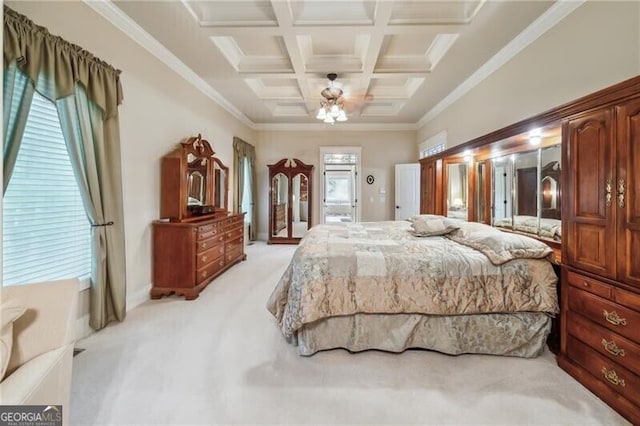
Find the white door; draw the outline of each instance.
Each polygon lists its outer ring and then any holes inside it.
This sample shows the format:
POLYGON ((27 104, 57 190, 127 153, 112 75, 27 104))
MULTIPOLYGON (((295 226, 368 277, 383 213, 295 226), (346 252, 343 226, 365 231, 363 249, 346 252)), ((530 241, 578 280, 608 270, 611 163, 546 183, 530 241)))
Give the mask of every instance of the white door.
POLYGON ((395 165, 395 220, 405 220, 420 213, 420 164, 399 164, 395 165))

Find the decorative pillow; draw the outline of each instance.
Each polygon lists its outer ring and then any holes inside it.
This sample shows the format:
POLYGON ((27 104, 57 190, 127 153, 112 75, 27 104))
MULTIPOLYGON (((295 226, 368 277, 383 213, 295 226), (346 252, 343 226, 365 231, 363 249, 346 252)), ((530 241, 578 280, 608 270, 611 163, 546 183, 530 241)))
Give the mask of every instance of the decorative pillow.
POLYGON ((424 237, 427 236, 438 236, 445 235, 460 228, 457 222, 442 218, 434 218, 414 217, 412 223, 415 235, 424 237))
POLYGON ((409 222, 413 222, 416 220, 423 220, 442 219, 446 219, 446 217, 441 215, 429 214, 422 214, 418 215, 415 215, 407 219, 409 222))
POLYGON ((470 232, 460 232, 447 235, 448 238, 459 243, 475 249, 485 254, 494 265, 499 266, 513 259, 528 258, 533 258, 537 259, 547 257, 553 250, 549 246, 535 239, 522 235, 498 231, 491 228, 487 230, 477 230, 470 232))
POLYGON ((13 322, 22 315, 23 315, 26 309, 18 299, 12 299, 0 304, 0 380, 4 379, 10 356, 11 356, 13 339, 13 322))

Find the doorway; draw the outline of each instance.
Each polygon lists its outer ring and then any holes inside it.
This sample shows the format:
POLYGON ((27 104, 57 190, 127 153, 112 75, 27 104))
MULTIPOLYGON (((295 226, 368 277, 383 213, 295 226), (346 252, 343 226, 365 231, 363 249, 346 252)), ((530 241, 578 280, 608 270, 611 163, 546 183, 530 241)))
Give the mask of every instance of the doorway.
POLYGON ((321 147, 321 159, 323 179, 321 179, 322 188, 321 189, 322 199, 320 216, 322 223, 335 224, 345 224, 359 221, 360 217, 358 202, 360 190, 359 174, 361 147, 321 147))

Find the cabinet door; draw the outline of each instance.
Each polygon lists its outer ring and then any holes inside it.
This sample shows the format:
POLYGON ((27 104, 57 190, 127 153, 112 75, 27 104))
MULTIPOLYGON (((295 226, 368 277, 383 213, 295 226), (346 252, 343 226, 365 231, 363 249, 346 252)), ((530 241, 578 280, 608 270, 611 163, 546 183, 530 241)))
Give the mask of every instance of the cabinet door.
POLYGON ((569 202, 563 206, 563 218, 567 228, 563 230, 563 246, 565 250, 566 261, 569 265, 607 277, 616 278, 615 200, 614 167, 615 162, 613 112, 611 108, 590 112, 570 120, 566 124, 566 165, 563 169, 566 173, 563 198, 569 202))
POLYGON ((436 161, 421 162, 420 200, 420 214, 434 214, 436 202, 435 203, 436 180, 436 161))
POLYGON ((617 255, 618 263, 618 280, 640 288, 640 150, 640 99, 635 99, 617 107, 618 139, 617 163, 618 165, 617 180, 615 184, 615 203, 617 207, 618 239, 617 255))

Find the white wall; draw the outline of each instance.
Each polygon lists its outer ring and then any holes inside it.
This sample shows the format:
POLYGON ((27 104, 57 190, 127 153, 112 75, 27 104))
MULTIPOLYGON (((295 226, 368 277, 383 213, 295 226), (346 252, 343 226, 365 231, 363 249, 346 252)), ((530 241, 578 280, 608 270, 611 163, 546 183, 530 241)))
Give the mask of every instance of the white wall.
POLYGON ((321 198, 320 189, 320 146, 362 146, 362 169, 359 174, 362 181, 362 192, 360 200, 362 221, 394 220, 394 164, 416 162, 418 158, 414 131, 379 131, 375 132, 355 131, 339 131, 328 127, 326 131, 263 131, 258 134, 257 159, 257 185, 259 194, 266 194, 257 200, 258 212, 258 235, 260 239, 266 239, 268 232, 268 196, 269 186, 267 165, 275 163, 283 158, 297 158, 306 164, 314 165, 312 224, 318 223, 321 198), (370 174, 376 179, 373 185, 368 185, 363 178, 370 174), (385 195, 380 194, 380 189, 387 190, 385 195))
MULTIPOLYGON (((122 71, 121 77, 125 101, 119 109, 122 159, 125 227, 128 309, 148 298, 152 271, 151 222, 159 218, 159 180, 160 158, 184 138, 200 133, 210 142, 217 156, 232 169, 232 140, 235 135, 255 145, 255 133, 220 107, 82 2, 48 1, 44 2, 5 2, 8 6, 32 19, 37 24, 47 27, 50 32, 82 47, 122 71)), ((85 314, 88 310, 85 299, 81 309, 85 314)))
POLYGON ((563 20, 463 97, 421 128, 418 132, 418 143, 443 130, 448 132, 448 148, 457 145, 540 113, 629 78, 640 74, 640 2, 610 2, 588 1, 563 20))

